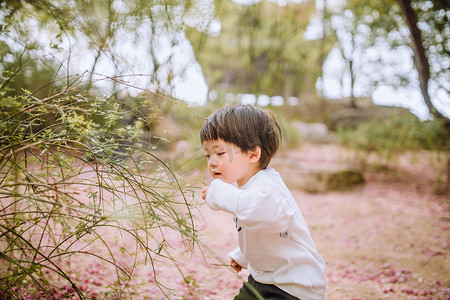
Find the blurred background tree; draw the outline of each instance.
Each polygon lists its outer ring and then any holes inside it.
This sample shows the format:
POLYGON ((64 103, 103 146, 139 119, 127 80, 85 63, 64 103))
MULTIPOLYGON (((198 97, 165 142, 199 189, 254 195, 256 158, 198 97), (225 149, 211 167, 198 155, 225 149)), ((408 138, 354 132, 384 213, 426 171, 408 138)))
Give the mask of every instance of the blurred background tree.
MULTIPOLYGON (((422 91, 425 103, 432 114, 440 118, 449 118, 433 105, 440 93, 448 93, 449 46, 446 35, 449 29, 447 1, 371 1, 367 3, 356 1, 311 1, 278 3, 274 1, 264 1, 236 3, 232 1, 195 1, 191 0, 147 2, 138 0, 128 1, 101 0, 97 1, 42 1, 8 0, 1 3, 1 37, 0 66, 7 84, 14 85, 10 75, 14 74, 16 84, 33 92, 49 79, 89 71, 89 80, 95 88, 95 73, 109 76, 129 74, 144 75, 131 81, 141 86, 168 95, 175 95, 175 88, 187 75, 189 69, 200 64, 209 90, 219 92, 222 99, 228 92, 261 95, 304 98, 313 103, 323 101, 323 66, 333 47, 339 49, 348 67, 351 107, 357 107, 355 86, 363 87, 363 97, 369 97, 377 86, 386 85, 396 88, 408 86, 422 91), (307 36, 310 28, 322 28, 314 37, 307 36), (414 61, 419 76, 411 76, 411 66, 414 61), (411 4, 409 9, 403 9, 399 3, 411 4)), ((124 87, 116 83, 106 89, 116 91, 124 87)), ((322 106, 321 120, 327 117, 322 106)))
MULTIPOLYGON (((0 17, 3 23, 0 29, 2 48, 0 55, 1 71, 16 75, 23 70, 29 80, 39 78, 36 73, 31 74, 31 69, 23 58, 28 57, 37 61, 36 65, 45 64, 44 60, 51 60, 54 78, 90 71, 88 75, 92 82, 96 72, 110 76, 128 74, 143 74, 138 80, 144 80, 142 86, 150 87, 154 90, 170 94, 173 87, 173 77, 183 75, 184 68, 174 61, 176 52, 183 41, 182 30, 188 18, 193 18, 192 2, 188 1, 163 1, 150 4, 145 1, 129 1, 125 2, 109 0, 91 1, 28 1, 13 0, 2 2, 0 17)), ((34 90, 30 84, 22 87, 34 90)), ((48 74, 49 69, 41 71, 48 74)))
MULTIPOLYGON (((409 1, 400 0, 360 2, 360 1, 347 0, 343 6, 337 9, 337 14, 343 23, 353 22, 342 27, 346 28, 339 41, 341 48, 347 45, 353 50, 356 46, 354 42, 357 35, 360 40, 358 44, 359 47, 355 54, 360 56, 358 64, 365 67, 361 76, 366 77, 370 87, 374 87, 381 84, 397 87, 407 86, 416 89, 420 87, 424 102, 433 116, 442 119, 448 119, 434 105, 432 99, 439 98, 438 92, 449 94, 450 90, 448 78, 448 71, 450 67, 450 52, 447 35, 450 28, 448 20, 449 1, 425 1, 421 0, 409 1), (399 50, 405 53, 404 48, 410 48, 406 69, 403 65, 405 57, 397 56, 399 50), (408 73, 411 63, 413 62, 418 76, 412 77, 408 73), (379 55, 384 52, 372 53, 375 49, 382 50, 392 55, 379 55), (350 35, 352 43, 344 40, 345 35, 350 35)), ((348 60, 351 74, 353 74, 354 63, 352 55, 347 54, 344 48, 343 55, 348 60)))
POLYGON ((209 88, 220 92, 247 93, 258 95, 266 94, 270 96, 281 95, 284 99, 307 96, 312 97, 316 94, 315 84, 321 73, 323 61, 319 62, 319 56, 326 56, 331 49, 335 41, 332 35, 323 40, 306 40, 304 36, 311 18, 315 10, 315 2, 309 0, 298 3, 288 3, 284 6, 280 6, 275 2, 263 1, 250 5, 237 4, 231 1, 215 1, 217 23, 220 23, 220 31, 215 32, 188 30, 186 35, 193 45, 197 59, 202 66, 209 88))

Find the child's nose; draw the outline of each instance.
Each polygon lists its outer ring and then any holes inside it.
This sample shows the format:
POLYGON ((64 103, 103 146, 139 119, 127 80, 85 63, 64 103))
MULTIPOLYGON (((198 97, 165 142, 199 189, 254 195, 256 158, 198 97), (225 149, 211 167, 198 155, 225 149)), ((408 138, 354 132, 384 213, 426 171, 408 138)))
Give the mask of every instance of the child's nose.
POLYGON ((217 164, 217 163, 213 156, 211 156, 208 162, 209 165, 212 166, 216 166, 217 164))

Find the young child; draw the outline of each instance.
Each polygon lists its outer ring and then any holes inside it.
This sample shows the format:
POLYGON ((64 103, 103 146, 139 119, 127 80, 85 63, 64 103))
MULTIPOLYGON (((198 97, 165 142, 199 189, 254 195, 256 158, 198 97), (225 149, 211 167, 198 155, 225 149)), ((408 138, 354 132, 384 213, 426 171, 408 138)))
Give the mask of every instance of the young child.
MULTIPOLYGON (((277 150, 281 139, 281 132, 277 122, 262 109, 248 105, 233 105, 222 108, 210 115, 203 125, 200 135, 209 170, 214 179, 202 192, 202 197, 212 210, 221 210, 233 214, 238 233, 239 247, 229 253, 232 267, 238 272, 243 268, 249 268, 250 273, 248 281, 265 299, 300 299, 307 300, 324 299, 325 291, 325 262, 316 249, 305 221, 293 197, 278 172, 267 166, 277 150)), ((256 299, 252 292, 244 285, 234 300, 256 299)))

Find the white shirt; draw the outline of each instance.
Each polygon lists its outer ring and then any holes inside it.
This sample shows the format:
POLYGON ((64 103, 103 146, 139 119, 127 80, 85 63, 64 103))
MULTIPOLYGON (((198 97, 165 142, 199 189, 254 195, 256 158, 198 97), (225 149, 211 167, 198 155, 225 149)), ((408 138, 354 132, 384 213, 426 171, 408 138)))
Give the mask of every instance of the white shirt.
POLYGON ((239 239, 239 246, 228 255, 243 267, 248 267, 252 276, 257 282, 275 285, 284 291, 303 300, 314 300, 324 299, 326 282, 325 277, 326 263, 317 251, 305 221, 292 195, 277 172, 272 167, 258 172, 239 188, 218 179, 213 180, 209 187, 206 198, 206 202, 211 209, 226 211, 234 215, 239 239))

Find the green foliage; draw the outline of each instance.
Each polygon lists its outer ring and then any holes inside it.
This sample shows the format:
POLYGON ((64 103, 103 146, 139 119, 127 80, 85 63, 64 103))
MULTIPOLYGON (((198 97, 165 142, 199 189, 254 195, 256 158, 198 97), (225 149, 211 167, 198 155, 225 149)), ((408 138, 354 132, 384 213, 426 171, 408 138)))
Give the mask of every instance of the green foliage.
POLYGON ((197 59, 202 66, 209 87, 221 93, 225 92, 263 94, 272 96, 281 95, 285 97, 298 96, 303 93, 313 91, 322 66, 319 60, 319 56, 330 51, 335 39, 331 38, 321 45, 319 41, 304 40, 303 36, 312 17, 315 12, 315 1, 303 1, 299 3, 288 2, 285 6, 280 6, 275 2, 263 0, 250 5, 243 5, 228 1, 215 1, 217 15, 215 20, 220 22, 220 32, 211 32, 202 28, 188 28, 185 33, 194 48, 197 59), (320 46, 321 50, 317 51, 320 46))
POLYGON ((339 128, 337 131, 337 139, 339 143, 347 147, 366 152, 373 152, 385 158, 389 158, 396 154, 412 150, 419 150, 423 149, 434 150, 442 150, 446 151, 450 150, 450 143, 447 137, 444 122, 443 120, 435 119, 428 121, 419 121, 416 117, 409 115, 394 115, 378 120, 362 124, 354 129, 345 129, 339 128))
MULTIPOLYGON (((69 87, 46 98, 38 98, 29 91, 8 95, 3 91, 0 98, 0 297, 20 299, 23 293, 37 293, 50 298, 63 284, 72 288, 72 295, 84 299, 92 296, 80 287, 80 281, 71 265, 81 261, 88 263, 96 262, 110 268, 117 278, 117 285, 110 288, 123 294, 137 264, 122 264, 117 257, 121 253, 129 255, 140 255, 153 266, 163 260, 173 260, 167 253, 168 244, 164 235, 169 232, 179 233, 188 249, 192 249, 196 239, 196 234, 191 213, 194 192, 181 183, 169 165, 154 154, 155 145, 146 143, 142 139, 144 130, 148 130, 153 116, 117 100, 83 92, 75 84, 69 87), (126 114, 134 116, 124 123, 126 114), (121 252, 115 250, 120 245, 121 252)), ((141 107, 150 105, 148 97, 141 102, 141 107)), ((165 289, 157 280, 157 285, 165 289)))
MULTIPOLYGON (((185 42, 183 30, 188 19, 202 19, 205 12, 192 10, 192 0, 147 2, 142 0, 118 1, 104 0, 84 1, 50 0, 34 1, 7 0, 0 5, 0 71, 13 73, 27 69, 20 80, 15 74, 16 87, 27 88, 23 83, 32 85, 28 89, 34 92, 33 86, 39 87, 56 79, 56 74, 62 73, 65 78, 89 70, 90 79, 87 83, 87 89, 94 87, 96 82, 92 80, 101 66, 101 73, 110 76, 117 76, 125 74, 148 74, 140 79, 144 86, 152 86, 153 91, 164 91, 166 95, 172 92, 174 80, 182 76, 186 68, 192 61, 180 62, 179 45, 185 42), (41 77, 37 75, 34 69, 39 69, 41 77)), ((115 82, 111 83, 115 92, 115 82)), ((53 94, 47 91, 46 96, 53 94)))
POLYGON ((282 131, 282 143, 280 146, 281 148, 294 149, 298 148, 301 144, 305 142, 304 138, 301 134, 298 129, 294 128, 291 121, 283 115, 281 114, 277 114, 276 117, 278 124, 279 124, 282 131))

